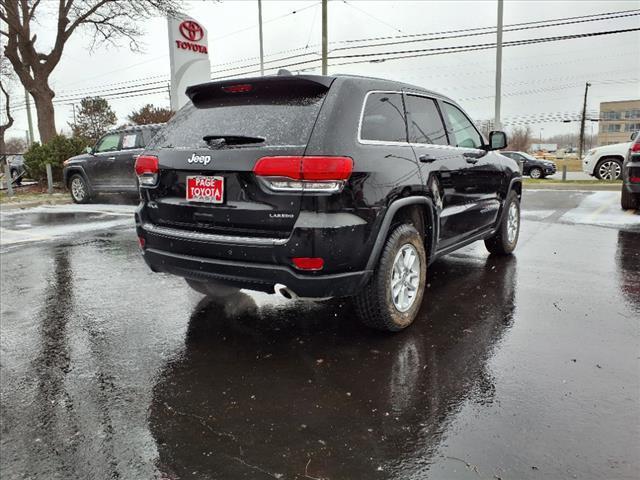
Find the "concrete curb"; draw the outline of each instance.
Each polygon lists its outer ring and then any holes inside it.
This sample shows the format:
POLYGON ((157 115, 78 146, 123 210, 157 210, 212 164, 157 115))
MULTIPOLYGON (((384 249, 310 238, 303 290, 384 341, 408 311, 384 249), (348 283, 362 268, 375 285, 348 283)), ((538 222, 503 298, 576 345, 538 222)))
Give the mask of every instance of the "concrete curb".
POLYGON ((531 184, 523 183, 524 189, 529 190, 571 190, 594 191, 621 191, 621 184, 598 184, 576 183, 567 183, 563 184, 559 183, 539 183, 531 184))

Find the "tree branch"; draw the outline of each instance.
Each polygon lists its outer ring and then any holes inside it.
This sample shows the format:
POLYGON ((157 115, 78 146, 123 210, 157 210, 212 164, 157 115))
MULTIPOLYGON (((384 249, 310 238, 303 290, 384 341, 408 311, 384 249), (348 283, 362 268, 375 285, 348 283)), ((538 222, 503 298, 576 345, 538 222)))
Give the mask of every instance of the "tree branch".
POLYGON ((11 127, 14 123, 14 119, 11 114, 10 101, 10 97, 8 93, 5 89, 1 80, 0 82, 0 91, 4 94, 6 103, 5 109, 7 118, 7 123, 0 127, 3 132, 11 127))
POLYGON ((35 12, 35 11, 40 3, 41 0, 35 0, 29 11, 28 16, 26 21, 29 22, 33 19, 35 12))
MULTIPOLYGON (((103 6, 109 2, 109 0, 99 0, 93 7, 88 10, 83 14, 78 16, 68 29, 64 33, 67 39, 79 25, 83 23, 99 10, 103 6)), ((72 5, 74 1, 70 0, 69 5, 69 9, 72 5)), ((59 0, 62 2, 64 0, 59 0)))

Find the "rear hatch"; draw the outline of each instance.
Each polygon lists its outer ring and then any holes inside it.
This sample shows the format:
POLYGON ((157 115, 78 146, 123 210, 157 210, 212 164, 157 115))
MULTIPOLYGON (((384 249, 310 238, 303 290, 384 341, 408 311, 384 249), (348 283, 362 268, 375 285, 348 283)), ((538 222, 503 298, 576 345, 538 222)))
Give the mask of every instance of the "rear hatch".
POLYGON ((209 83, 190 87, 187 92, 193 102, 182 108, 163 130, 158 133, 147 148, 146 154, 155 155, 159 160, 159 179, 157 188, 146 189, 149 200, 146 215, 148 220, 159 226, 226 235, 274 238, 288 238, 300 211, 301 193, 275 192, 266 188, 252 172, 259 158, 270 156, 303 156, 323 102, 331 83, 331 78, 307 76, 282 76, 209 83), (222 188, 222 196, 213 198, 216 203, 186 198, 201 191, 194 190, 194 184, 206 187, 222 188))

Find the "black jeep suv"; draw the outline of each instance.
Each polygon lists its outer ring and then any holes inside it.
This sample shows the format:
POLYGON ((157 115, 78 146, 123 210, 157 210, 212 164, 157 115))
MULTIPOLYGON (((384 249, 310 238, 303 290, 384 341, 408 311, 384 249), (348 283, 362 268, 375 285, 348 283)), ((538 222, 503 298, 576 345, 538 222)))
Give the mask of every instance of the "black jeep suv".
POLYGON ((134 164, 135 160, 156 133, 161 129, 164 124, 147 124, 149 125, 131 126, 108 132, 98 140, 93 148, 88 147, 85 153, 71 158, 64 162, 63 175, 63 183, 69 190, 73 201, 77 203, 88 203, 98 193, 125 193, 138 194, 137 178, 134 172, 134 164))
POLYGON ((279 293, 289 298, 354 297, 360 320, 378 329, 397 331, 409 325, 418 313, 426 283, 427 265, 439 257, 481 239, 492 254, 509 254, 515 249, 519 233, 521 178, 517 163, 492 151, 506 147, 506 138, 503 132, 492 132, 488 144, 455 101, 415 86, 385 80, 350 76, 297 76, 266 77, 206 83, 186 89, 192 103, 184 107, 153 140, 135 164, 142 198, 135 217, 143 257, 152 270, 180 275, 197 291, 210 295, 225 295, 237 287, 279 293))

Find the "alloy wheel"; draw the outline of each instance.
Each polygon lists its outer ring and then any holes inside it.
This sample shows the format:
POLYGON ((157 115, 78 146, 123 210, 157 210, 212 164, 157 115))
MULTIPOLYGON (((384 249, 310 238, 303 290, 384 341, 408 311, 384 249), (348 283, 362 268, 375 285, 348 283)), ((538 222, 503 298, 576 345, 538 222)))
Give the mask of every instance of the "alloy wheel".
POLYGON ((619 163, 612 160, 603 162, 599 167, 598 170, 599 177, 604 180, 616 180, 620 178, 621 171, 621 167, 619 163))
POLYGON ((71 182, 71 192, 73 196, 76 201, 81 202, 85 199, 86 195, 86 189, 83 181, 79 177, 75 177, 71 182))
POLYGON ((395 257, 392 269, 390 286, 392 300, 395 307, 399 312, 406 312, 411 308, 415 301, 417 296, 420 280, 420 271, 421 267, 419 255, 414 246, 410 244, 405 244, 400 249, 395 257))
POLYGON ((518 232, 519 226, 519 215, 517 203, 513 202, 509 207, 507 223, 507 240, 511 245, 515 240, 518 232))

